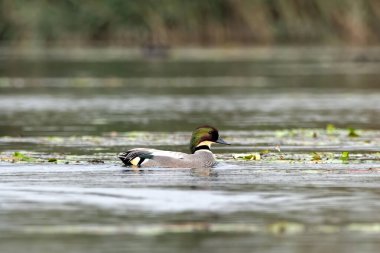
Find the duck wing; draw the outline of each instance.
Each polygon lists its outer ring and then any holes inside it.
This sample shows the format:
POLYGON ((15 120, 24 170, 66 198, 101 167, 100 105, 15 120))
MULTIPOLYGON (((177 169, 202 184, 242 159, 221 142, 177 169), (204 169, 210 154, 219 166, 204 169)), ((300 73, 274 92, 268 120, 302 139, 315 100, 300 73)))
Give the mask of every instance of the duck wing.
POLYGON ((187 154, 179 152, 167 151, 154 149, 136 148, 135 148, 119 154, 118 157, 126 165, 131 165, 140 166, 144 163, 142 162, 146 162, 149 160, 159 159, 162 158, 183 159, 187 156, 187 154))

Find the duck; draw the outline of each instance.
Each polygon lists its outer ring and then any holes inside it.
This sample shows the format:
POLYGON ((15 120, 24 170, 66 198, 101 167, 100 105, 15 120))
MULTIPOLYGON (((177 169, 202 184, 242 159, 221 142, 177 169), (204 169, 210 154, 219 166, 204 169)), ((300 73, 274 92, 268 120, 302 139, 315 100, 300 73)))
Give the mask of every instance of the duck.
POLYGON ((146 148, 135 148, 118 154, 118 158, 127 166, 142 167, 178 168, 209 168, 215 166, 217 162, 216 162, 214 154, 210 150, 212 144, 217 143, 226 145, 230 145, 219 136, 219 131, 214 127, 208 125, 204 125, 196 128, 192 133, 190 141, 190 154, 186 153, 146 148))

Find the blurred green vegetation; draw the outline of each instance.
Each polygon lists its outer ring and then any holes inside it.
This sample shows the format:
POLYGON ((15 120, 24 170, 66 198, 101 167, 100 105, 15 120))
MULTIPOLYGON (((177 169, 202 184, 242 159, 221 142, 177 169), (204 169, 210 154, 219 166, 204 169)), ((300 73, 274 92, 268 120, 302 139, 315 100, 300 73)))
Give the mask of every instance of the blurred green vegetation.
POLYGON ((0 43, 22 45, 109 45, 126 46, 159 45, 172 46, 230 46, 288 44, 341 44, 366 45, 380 43, 380 0, 374 0, 211 0, 106 0, 63 0, 59 1, 43 0, 0 0, 0 43))

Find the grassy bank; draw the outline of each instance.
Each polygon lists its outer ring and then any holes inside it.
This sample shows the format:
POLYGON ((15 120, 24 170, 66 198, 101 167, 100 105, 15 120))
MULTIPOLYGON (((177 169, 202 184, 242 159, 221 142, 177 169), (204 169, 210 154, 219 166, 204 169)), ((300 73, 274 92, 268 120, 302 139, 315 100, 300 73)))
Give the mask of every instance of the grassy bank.
POLYGON ((312 0, 308 1, 298 0, 277 1, 269 0, 211 0, 205 1, 201 0, 185 1, 166 0, 156 1, 152 0, 134 1, 113 0, 105 1, 96 0, 90 1, 2 0, 0 4, 0 43, 31 46, 62 45, 104 45, 135 46, 154 45, 177 46, 228 46, 290 44, 339 44, 359 45, 378 44, 380 40, 380 3, 376 0, 340 0, 324 1, 312 0))

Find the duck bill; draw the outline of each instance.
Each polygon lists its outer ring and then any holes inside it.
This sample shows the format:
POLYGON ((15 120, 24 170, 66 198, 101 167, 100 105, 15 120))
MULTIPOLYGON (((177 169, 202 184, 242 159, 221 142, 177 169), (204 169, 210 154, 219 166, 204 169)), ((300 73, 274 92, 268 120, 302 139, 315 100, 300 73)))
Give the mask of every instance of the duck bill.
POLYGON ((216 143, 227 145, 231 145, 232 144, 228 143, 221 138, 219 137, 216 141, 216 143))

